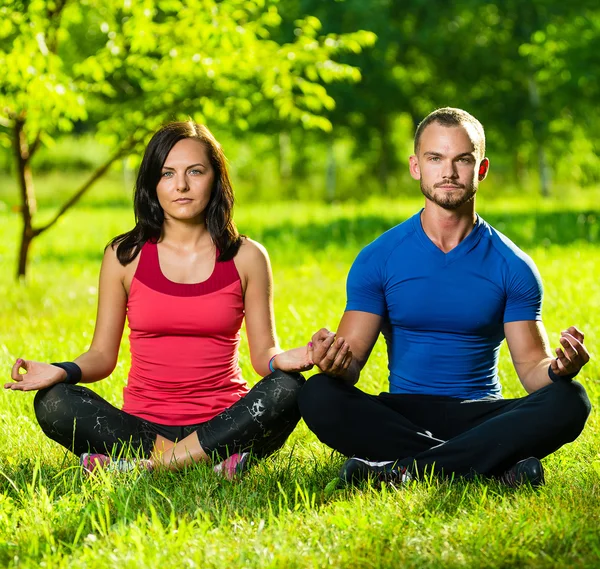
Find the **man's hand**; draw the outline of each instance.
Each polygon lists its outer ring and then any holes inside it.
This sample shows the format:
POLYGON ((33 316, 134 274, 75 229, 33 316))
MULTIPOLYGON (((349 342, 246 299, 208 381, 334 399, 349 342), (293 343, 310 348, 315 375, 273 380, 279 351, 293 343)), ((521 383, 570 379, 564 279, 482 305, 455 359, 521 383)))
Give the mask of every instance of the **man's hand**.
POLYGON ((312 338, 312 347, 309 345, 309 352, 311 360, 322 372, 336 376, 343 376, 348 369, 352 361, 353 356, 348 343, 343 337, 338 336, 323 327, 322 329, 315 333, 312 338))
POLYGON ((552 360, 550 365, 553 373, 559 376, 576 375, 581 369, 590 359, 589 353, 584 345, 584 334, 575 327, 571 326, 565 331, 561 332, 560 345, 555 351, 557 357, 552 360))

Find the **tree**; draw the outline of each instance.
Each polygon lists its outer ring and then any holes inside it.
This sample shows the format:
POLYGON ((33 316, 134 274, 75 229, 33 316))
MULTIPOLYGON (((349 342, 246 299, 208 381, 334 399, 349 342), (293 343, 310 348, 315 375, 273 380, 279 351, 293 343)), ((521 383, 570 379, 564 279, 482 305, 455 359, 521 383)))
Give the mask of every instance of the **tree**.
POLYGON ((279 44, 270 37, 281 23, 276 0, 163 0, 159 2, 119 0, 9 0, 0 10, 0 68, 12 72, 0 74, 0 123, 4 140, 12 145, 21 197, 22 232, 16 276, 25 277, 31 241, 54 225, 116 161, 142 146, 149 133, 169 119, 190 116, 199 121, 225 125, 234 130, 259 128, 274 121, 284 124, 300 124, 305 128, 331 129, 330 121, 322 114, 335 105, 325 86, 332 81, 361 79, 357 68, 333 60, 346 50, 359 50, 375 41, 374 34, 365 31, 319 36, 320 21, 309 16, 297 21, 294 41, 279 44), (30 160, 41 144, 85 119, 97 123, 97 133, 113 146, 113 153, 72 195, 46 225, 34 226, 36 204, 30 160))
MULTIPOLYGON (((502 153, 512 159, 517 172, 528 166, 539 171, 542 193, 549 193, 550 168, 568 160, 572 170, 571 145, 584 138, 594 149, 598 120, 594 105, 600 94, 597 77, 600 66, 600 11, 597 0, 560 1, 556 0, 504 1, 458 0, 451 2, 439 0, 370 0, 283 0, 287 20, 307 11, 321 19, 325 31, 343 33, 359 24, 374 32, 378 38, 374 48, 344 55, 343 62, 361 67, 363 78, 357 85, 337 83, 328 90, 336 101, 336 107, 328 113, 338 135, 354 139, 358 158, 369 163, 371 177, 377 176, 385 188, 387 174, 398 167, 396 142, 392 137, 395 119, 400 115, 410 117, 415 125, 435 107, 455 106, 467 109, 480 119, 485 126, 495 155, 502 153)), ((597 149, 583 164, 590 171, 594 160, 599 171, 597 149)), ((290 24, 286 21, 281 29, 289 32, 290 24)))

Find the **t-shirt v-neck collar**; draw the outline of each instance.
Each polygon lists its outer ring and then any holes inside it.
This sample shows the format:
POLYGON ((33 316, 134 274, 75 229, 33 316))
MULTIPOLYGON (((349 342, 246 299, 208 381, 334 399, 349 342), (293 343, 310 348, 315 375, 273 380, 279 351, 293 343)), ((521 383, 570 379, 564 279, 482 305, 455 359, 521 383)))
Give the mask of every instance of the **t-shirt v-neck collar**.
POLYGON ((476 214, 476 221, 472 230, 459 244, 447 253, 443 252, 440 248, 435 245, 425 232, 422 226, 421 219, 422 209, 418 213, 413 216, 413 225, 416 233, 426 250, 440 259, 443 259, 446 265, 451 263, 465 255, 476 246, 483 234, 483 229, 484 223, 480 216, 476 214))

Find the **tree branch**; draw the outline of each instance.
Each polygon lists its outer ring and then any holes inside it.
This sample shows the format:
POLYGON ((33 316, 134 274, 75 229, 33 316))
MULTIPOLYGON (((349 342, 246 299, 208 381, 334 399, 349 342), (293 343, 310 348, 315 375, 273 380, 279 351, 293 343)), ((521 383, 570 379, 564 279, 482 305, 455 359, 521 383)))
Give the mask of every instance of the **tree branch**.
POLYGON ((41 140, 42 130, 38 131, 33 142, 29 145, 29 155, 27 160, 29 161, 35 153, 39 148, 41 140))
POLYGON ((56 54, 58 50, 58 31, 61 25, 62 14, 69 0, 56 0, 52 8, 48 8, 47 13, 47 17, 49 24, 47 30, 49 42, 47 46, 50 52, 56 54))
POLYGON ((113 163, 119 159, 128 155, 140 140, 140 136, 132 136, 124 141, 117 151, 103 164, 95 170, 89 178, 82 185, 60 208, 54 217, 46 224, 33 230, 34 235, 36 236, 44 232, 53 226, 70 208, 76 204, 79 200, 93 185, 97 181, 106 173, 113 163))

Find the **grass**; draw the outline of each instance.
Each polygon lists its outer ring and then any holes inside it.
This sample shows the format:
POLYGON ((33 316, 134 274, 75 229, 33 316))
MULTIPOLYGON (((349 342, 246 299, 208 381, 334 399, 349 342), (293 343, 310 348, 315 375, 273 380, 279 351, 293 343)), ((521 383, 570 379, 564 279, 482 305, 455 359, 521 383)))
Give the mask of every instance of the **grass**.
MULTIPOLYGON (((201 464, 184 472, 82 479, 75 459, 42 434, 32 413, 32 394, 2 392, 0 402, 0 566, 13 567, 211 567, 596 567, 600 556, 600 486, 599 421, 595 409, 580 439, 544 460, 548 484, 539 490, 510 490, 492 482, 426 482, 399 489, 337 489, 330 483, 343 459, 322 446, 302 422, 279 453, 251 470, 240 482, 226 483, 201 464)), ((128 228, 133 218, 124 198, 113 199, 110 188, 96 203, 92 197, 34 244, 27 284, 17 284, 13 279, 18 220, 8 207, 0 211, 0 360, 5 379, 16 356, 49 361, 69 360, 88 347, 94 325, 98 270, 103 248, 110 237, 128 228)), ((345 275, 359 248, 421 207, 420 200, 404 198, 331 206, 308 203, 260 205, 246 203, 235 215, 241 231, 262 242, 270 252, 274 272, 278 333, 284 348, 302 344, 322 325, 335 329, 345 303, 345 275)), ((545 283, 544 320, 554 344, 561 330, 572 322, 582 328, 593 353, 600 336, 600 285, 597 193, 541 204, 529 197, 506 200, 481 198, 481 214, 533 255, 545 283)), ((110 378, 94 386, 102 396, 119 405, 128 367, 128 342, 125 334, 118 366, 110 378)), ((386 362, 384 345, 379 342, 360 381, 368 393, 386 389, 386 362)), ((499 368, 506 397, 523 395, 504 347, 499 368)), ((594 406, 600 403, 599 364, 594 359, 580 375, 594 406)), ((244 344, 241 355, 244 376, 252 383, 257 381, 244 344)))

